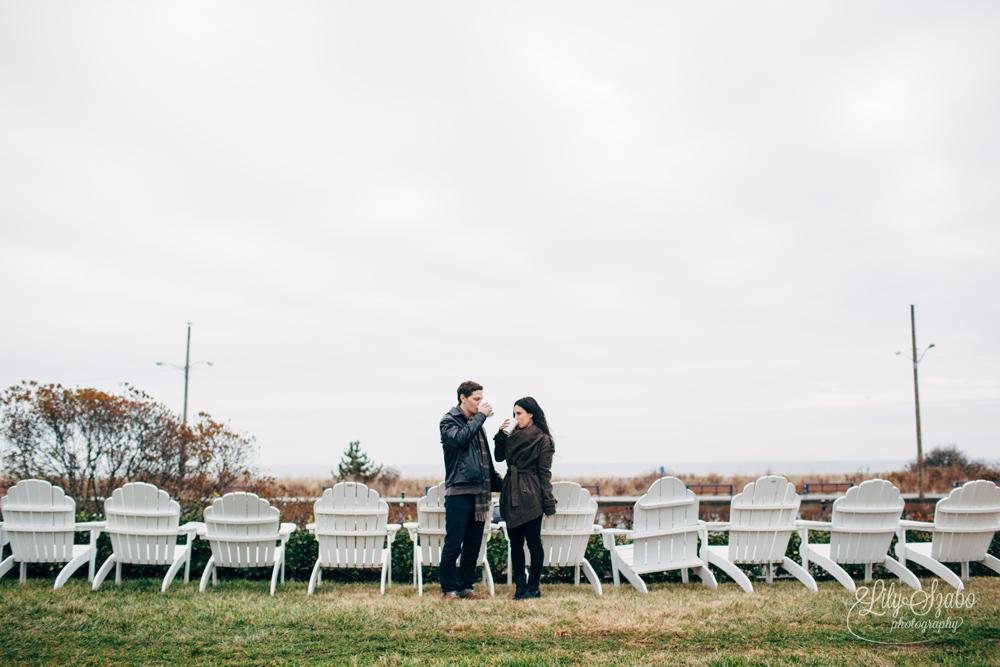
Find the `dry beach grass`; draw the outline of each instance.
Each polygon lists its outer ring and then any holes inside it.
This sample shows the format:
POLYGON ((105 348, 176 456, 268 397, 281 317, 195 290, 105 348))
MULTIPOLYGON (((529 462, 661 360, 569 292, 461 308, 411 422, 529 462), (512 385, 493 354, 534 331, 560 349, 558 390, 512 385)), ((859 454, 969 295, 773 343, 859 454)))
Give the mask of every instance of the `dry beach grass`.
MULTIPOLYGON (((827 474, 783 475, 801 491, 805 482, 851 482, 856 485, 867 479, 880 478, 889 480, 904 493, 916 493, 918 489, 916 473, 907 471, 860 471, 849 474, 827 474)), ((564 479, 586 485, 598 485, 605 496, 638 496, 644 494, 652 483, 661 476, 658 472, 651 471, 647 474, 630 477, 615 476, 559 477, 553 479, 564 479)), ((398 497, 404 493, 409 498, 418 498, 424 495, 426 487, 438 484, 442 480, 438 478, 400 478, 389 481, 378 480, 370 484, 384 497, 398 497)), ((323 487, 335 483, 331 478, 315 476, 307 478, 281 478, 276 483, 281 494, 300 497, 319 497, 322 493, 323 487)), ((960 468, 928 468, 925 473, 925 490, 930 493, 946 493, 951 492, 954 482, 976 479, 960 468)), ((698 475, 685 473, 682 468, 675 470, 668 470, 665 474, 676 476, 688 484, 733 484, 734 492, 739 492, 747 484, 754 481, 759 475, 698 475)), ((1000 479, 1000 471, 987 469, 985 479, 1000 479)), ((783 474, 779 468, 770 472, 779 475, 783 474)))
POLYGON ((199 596, 195 585, 179 586, 160 596, 154 580, 131 580, 92 594, 80 579, 53 593, 50 582, 32 579, 24 588, 11 581, 0 582, 0 664, 7 665, 337 665, 811 665, 997 665, 1000 628, 996 610, 1000 604, 1000 578, 975 578, 969 589, 978 596, 974 607, 956 612, 964 619, 957 631, 934 635, 927 643, 893 647, 864 642, 848 632, 845 618, 856 597, 832 582, 822 582, 816 595, 793 582, 779 581, 748 596, 729 583, 712 592, 697 583, 653 585, 647 597, 626 586, 616 590, 610 584, 600 599, 587 588, 562 584, 543 587, 543 599, 518 604, 504 598, 511 592, 499 585, 497 599, 446 603, 430 592, 420 599, 409 586, 394 586, 383 598, 375 585, 326 584, 315 597, 306 597, 304 583, 290 583, 271 599, 263 582, 227 581, 199 596))

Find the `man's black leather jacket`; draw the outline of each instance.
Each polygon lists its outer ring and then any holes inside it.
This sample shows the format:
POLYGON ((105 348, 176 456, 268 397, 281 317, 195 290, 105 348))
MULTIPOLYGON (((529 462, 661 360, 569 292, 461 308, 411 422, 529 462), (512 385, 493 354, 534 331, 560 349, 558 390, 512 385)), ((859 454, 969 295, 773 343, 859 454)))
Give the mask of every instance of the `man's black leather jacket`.
MULTIPOLYGON (((446 488, 460 483, 480 483, 484 482, 483 469, 478 454, 478 445, 475 437, 481 430, 486 418, 482 413, 477 413, 469 420, 459 408, 454 406, 441 420, 440 425, 441 440, 443 448, 446 472, 446 488)), ((488 456, 491 482, 496 473, 493 466, 492 456, 488 456)))

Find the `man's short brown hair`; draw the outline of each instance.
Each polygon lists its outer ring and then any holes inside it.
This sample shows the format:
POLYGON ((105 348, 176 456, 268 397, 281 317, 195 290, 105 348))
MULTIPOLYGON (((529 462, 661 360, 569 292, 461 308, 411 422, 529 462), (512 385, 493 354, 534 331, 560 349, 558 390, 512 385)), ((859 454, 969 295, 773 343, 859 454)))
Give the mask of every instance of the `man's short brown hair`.
POLYGON ((457 399, 460 404, 461 402, 461 397, 464 396, 468 397, 477 390, 481 390, 484 388, 479 383, 472 381, 465 381, 458 386, 457 393, 457 399))

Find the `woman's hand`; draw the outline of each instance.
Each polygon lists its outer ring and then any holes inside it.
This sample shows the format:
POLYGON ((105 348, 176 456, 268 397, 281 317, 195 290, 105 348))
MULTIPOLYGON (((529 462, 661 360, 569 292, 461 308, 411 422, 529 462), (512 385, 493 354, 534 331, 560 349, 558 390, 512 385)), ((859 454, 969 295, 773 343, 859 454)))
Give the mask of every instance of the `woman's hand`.
POLYGON ((501 430, 505 431, 506 433, 510 424, 510 419, 505 419, 502 425, 501 426, 501 430))

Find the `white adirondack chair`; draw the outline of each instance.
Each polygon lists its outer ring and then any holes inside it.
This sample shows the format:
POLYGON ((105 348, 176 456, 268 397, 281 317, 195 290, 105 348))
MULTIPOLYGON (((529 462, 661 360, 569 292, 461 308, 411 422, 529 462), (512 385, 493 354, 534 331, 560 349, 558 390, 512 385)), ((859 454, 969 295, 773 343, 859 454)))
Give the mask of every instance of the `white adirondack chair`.
POLYGON ((807 570, 810 561, 826 570, 851 593, 856 591, 856 584, 841 566, 848 564, 865 564, 865 583, 871 583, 873 564, 881 564, 911 588, 921 591, 921 584, 916 576, 888 554, 891 542, 898 529, 904 503, 899 490, 891 482, 880 479, 871 479, 849 489, 844 496, 834 501, 831 521, 796 521, 801 538, 802 567, 807 570), (814 544, 809 542, 808 533, 810 529, 830 531, 830 544, 814 544))
POLYGON ((2 520, 0 520, 0 560, 2 560, 2 556, 4 548, 9 542, 9 539, 5 530, 3 526, 2 520))
POLYGON ((729 546, 708 545, 708 562, 720 568, 748 593, 753 593, 752 584, 738 564, 758 564, 766 566, 766 581, 772 583, 775 565, 782 567, 814 592, 818 590, 815 581, 807 571, 785 555, 789 538, 796 528, 795 523, 801 500, 792 484, 780 476, 764 476, 748 484, 731 501, 730 522, 706 522, 709 531, 721 530, 729 533, 729 546))
POLYGON ((361 483, 343 482, 325 490, 323 496, 313 504, 315 523, 308 524, 307 529, 315 535, 319 545, 319 554, 311 576, 307 593, 311 595, 322 582, 321 568, 381 568, 381 593, 384 594, 387 583, 391 588, 391 545, 401 525, 388 523, 388 504, 380 498, 378 492, 361 483))
POLYGON ((26 582, 26 567, 28 563, 67 563, 57 576, 53 589, 59 589, 79 567, 88 562, 88 580, 93 580, 96 555, 96 543, 104 522, 76 522, 76 504, 74 499, 67 497, 62 489, 42 480, 22 480, 8 490, 7 495, 0 500, 3 521, 0 527, 9 541, 12 554, 0 564, 0 579, 16 565, 20 563, 20 584, 26 582), (90 545, 74 545, 74 536, 76 531, 90 531, 90 545))
POLYGON ((655 481, 634 506, 633 530, 602 529, 604 544, 610 553, 614 585, 620 587, 619 572, 641 593, 647 593, 647 589, 640 575, 644 573, 676 570, 680 569, 683 583, 688 583, 688 568, 693 569, 704 585, 712 589, 718 588, 716 579, 708 567, 707 552, 707 528, 705 522, 699 520, 698 497, 676 477, 668 476, 655 481), (631 539, 632 543, 619 545, 614 540, 618 535, 631 539))
MULTIPOLYGON (((440 567, 441 552, 444 545, 445 532, 445 481, 429 489, 426 496, 418 500, 417 505, 418 522, 406 522, 402 525, 408 532, 413 545, 413 585, 418 589, 418 595, 422 596, 423 581, 422 570, 423 566, 440 567)), ((483 567, 483 580, 487 584, 491 596, 495 595, 495 588, 489 564, 486 557, 488 542, 497 526, 491 522, 484 525, 483 537, 476 565, 483 567)))
POLYGON ((979 562, 1000 574, 1000 560, 987 553, 995 532, 1000 529, 1000 487, 990 481, 978 480, 969 482, 951 492, 949 496, 937 502, 934 523, 900 520, 896 553, 904 567, 908 559, 929 570, 959 591, 964 588, 963 581, 969 581, 969 562, 979 562), (932 543, 907 543, 906 530, 932 531, 932 543), (961 578, 944 565, 944 563, 961 563, 961 578))
POLYGON ((217 582, 217 569, 221 567, 242 568, 273 567, 270 589, 270 595, 274 595, 279 577, 284 584, 285 547, 291 535, 297 528, 294 523, 280 523, 280 511, 266 500, 248 492, 231 492, 217 499, 204 510, 205 526, 198 529, 199 536, 210 543, 212 553, 201 579, 199 592, 205 592, 210 576, 214 587, 217 582))
POLYGON ((188 584, 192 543, 197 531, 205 526, 200 522, 191 522, 179 527, 180 507, 166 492, 149 483, 136 482, 126 484, 114 491, 111 497, 105 500, 106 532, 110 538, 113 552, 98 571, 91 587, 97 591, 114 565, 115 568, 115 585, 121 585, 121 564, 168 565, 169 569, 161 585, 161 592, 166 592, 180 568, 184 565, 184 582, 188 584), (187 535, 186 545, 177 547, 177 537, 187 535))
MULTIPOLYGON (((542 521, 541 536, 544 556, 543 567, 574 567, 574 585, 579 586, 581 582, 581 569, 599 597, 602 591, 600 580, 585 555, 590 536, 600 533, 602 526, 594 524, 598 508, 596 500, 591 497, 589 491, 577 483, 564 481, 552 483, 553 491, 556 501, 556 513, 552 516, 545 516, 542 521)), ((500 521, 499 526, 508 542, 507 573, 507 584, 511 586, 513 578, 510 540, 506 522, 500 521)), ((525 544, 525 565, 530 567, 530 555, 525 544)))

